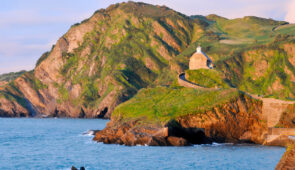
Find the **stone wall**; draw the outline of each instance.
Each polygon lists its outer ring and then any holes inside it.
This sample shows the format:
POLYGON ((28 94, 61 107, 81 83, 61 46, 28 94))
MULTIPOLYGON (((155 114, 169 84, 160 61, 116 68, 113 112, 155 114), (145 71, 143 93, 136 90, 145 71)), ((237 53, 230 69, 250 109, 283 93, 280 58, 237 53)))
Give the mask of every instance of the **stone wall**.
POLYGON ((291 136, 295 136, 295 128, 269 128, 268 130, 268 134, 271 135, 284 135, 291 136))

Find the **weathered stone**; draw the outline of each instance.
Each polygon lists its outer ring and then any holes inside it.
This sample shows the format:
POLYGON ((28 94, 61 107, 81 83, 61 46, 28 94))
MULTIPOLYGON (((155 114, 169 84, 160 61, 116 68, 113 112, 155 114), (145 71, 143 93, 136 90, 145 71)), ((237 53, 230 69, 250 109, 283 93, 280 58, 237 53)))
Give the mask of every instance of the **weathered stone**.
POLYGON ((171 144, 169 145, 176 146, 189 146, 190 145, 188 141, 186 139, 178 137, 171 136, 167 138, 167 141, 171 144))
POLYGON ((277 165, 275 169, 276 170, 294 170, 295 168, 295 148, 293 143, 292 145, 290 145, 287 149, 285 153, 277 165))

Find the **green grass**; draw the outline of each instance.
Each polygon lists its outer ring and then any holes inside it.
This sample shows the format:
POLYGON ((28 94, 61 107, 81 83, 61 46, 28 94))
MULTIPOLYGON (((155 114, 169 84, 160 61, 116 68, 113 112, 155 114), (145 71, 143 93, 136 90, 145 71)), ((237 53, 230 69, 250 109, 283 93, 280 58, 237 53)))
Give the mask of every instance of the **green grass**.
POLYGON ((203 87, 214 88, 228 88, 230 87, 223 78, 224 77, 221 73, 216 70, 212 69, 199 69, 197 70, 186 70, 186 78, 190 81, 203 87))
MULTIPOLYGON (((202 16, 188 17, 168 8, 139 3, 130 2, 114 5, 107 9, 95 13, 96 17, 91 19, 96 23, 92 31, 85 34, 83 41, 79 42, 79 47, 69 53, 63 52, 62 58, 64 64, 60 70, 59 84, 55 83, 60 95, 59 102, 68 101, 77 106, 86 105, 96 107, 112 90, 117 90, 117 95, 125 99, 130 98, 141 88, 154 87, 161 85, 171 85, 177 78, 177 73, 188 69, 189 59, 200 42, 204 52, 209 56, 222 74, 215 71, 199 71, 195 73, 187 72, 190 77, 191 81, 206 87, 212 87, 229 88, 223 76, 230 80, 231 85, 252 93, 268 95, 279 98, 288 98, 295 92, 295 85, 290 84, 290 75, 286 74, 284 66, 295 73, 294 65, 287 61, 287 57, 278 47, 294 34, 294 25, 279 26, 286 23, 255 17, 248 17, 232 20, 213 15, 206 17, 202 16), (262 78, 254 80, 251 70, 255 69, 252 61, 248 63, 243 55, 247 51, 262 47, 266 49, 278 49, 278 53, 267 58, 271 66, 262 78), (71 86, 77 85, 81 86, 81 96, 71 100, 68 89, 64 84, 71 86), (268 92, 269 88, 277 78, 284 87, 283 90, 268 92), (153 23, 158 23, 162 28, 157 30, 153 27, 153 23), (104 91, 104 94, 98 95, 98 91, 104 91), (167 56, 161 54, 167 50, 167 56), (179 49, 173 46, 181 47, 179 49), (273 44, 270 48, 269 44, 273 44)), ((36 91, 48 87, 37 80, 32 73, 26 77, 36 91)), ((35 66, 37 66, 49 56, 50 52, 43 54, 35 66)), ((163 89, 168 92, 175 90, 185 94, 185 89, 163 89)), ((260 60, 261 53, 256 56, 256 60, 260 60)), ((81 23, 88 23, 88 19, 81 23)), ((64 38, 69 38, 67 33, 64 38)), ((81 27, 77 23, 76 28, 81 27)))
MULTIPOLYGON (((284 69, 289 66, 286 64, 288 57, 285 53, 278 50, 274 50, 274 56, 264 56, 259 53, 253 56, 252 55, 253 61, 248 63, 245 63, 244 68, 244 73, 242 81, 238 82, 240 83, 239 88, 242 90, 250 92, 256 94, 261 94, 267 96, 272 96, 272 97, 285 99, 290 98, 294 98, 295 94, 294 88, 292 84, 294 84, 290 80, 290 75, 286 73, 284 69), (262 76, 255 79, 253 78, 255 73, 256 68, 255 68, 253 63, 254 62, 265 59, 266 58, 269 64, 269 65, 266 71, 262 76), (274 89, 273 85, 275 81, 279 81, 279 82, 283 88, 279 89, 274 89)), ((294 68, 290 64, 289 67, 294 68)))
POLYGON ((45 84, 44 84, 33 75, 35 74, 31 71, 32 72, 26 72, 24 75, 25 80, 26 80, 30 83, 32 88, 36 91, 38 92, 39 90, 48 88, 49 87, 45 84))
POLYGON ((263 43, 270 42, 276 34, 273 30, 276 27, 282 24, 287 24, 284 22, 274 21, 274 20, 255 17, 246 17, 242 18, 234 19, 231 20, 215 18, 216 22, 216 27, 217 27, 225 34, 224 37, 226 37, 230 39, 238 39, 250 41, 254 41, 257 43, 263 43))
POLYGON ((118 106, 113 113, 113 117, 119 117, 125 119, 123 120, 142 118, 146 120, 151 122, 158 123, 162 122, 166 123, 170 120, 182 116, 190 114, 201 114, 205 111, 209 110, 216 106, 220 106, 236 98, 241 94, 238 90, 234 89, 227 89, 207 91, 205 90, 200 90, 189 88, 176 87, 172 88, 162 87, 158 87, 156 88, 144 89, 139 91, 138 94, 128 101, 118 106))
POLYGON ((68 90, 64 87, 64 85, 60 86, 58 89, 58 93, 60 98, 60 102, 67 101, 69 98, 69 94, 68 90))
POLYGON ((294 37, 295 33, 295 24, 287 24, 289 25, 285 25, 278 27, 279 28, 275 29, 275 33, 276 32, 280 34, 284 34, 293 35, 294 37))
POLYGON ((5 85, 5 89, 2 91, 0 91, 0 98, 2 97, 7 99, 7 100, 16 102, 22 106, 22 107, 26 108, 27 106, 27 102, 24 97, 22 93, 15 84, 14 81, 11 81, 6 87, 5 85))

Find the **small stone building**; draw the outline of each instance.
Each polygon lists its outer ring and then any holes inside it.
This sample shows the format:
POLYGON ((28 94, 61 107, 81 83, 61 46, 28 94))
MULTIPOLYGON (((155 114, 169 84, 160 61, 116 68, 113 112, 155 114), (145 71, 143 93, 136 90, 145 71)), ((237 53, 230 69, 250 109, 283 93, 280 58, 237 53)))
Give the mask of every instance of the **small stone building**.
POLYGON ((214 65, 213 64, 212 60, 203 52, 202 51, 200 46, 198 46, 196 51, 190 59, 189 66, 189 70, 195 70, 203 68, 206 69, 212 69, 214 65))

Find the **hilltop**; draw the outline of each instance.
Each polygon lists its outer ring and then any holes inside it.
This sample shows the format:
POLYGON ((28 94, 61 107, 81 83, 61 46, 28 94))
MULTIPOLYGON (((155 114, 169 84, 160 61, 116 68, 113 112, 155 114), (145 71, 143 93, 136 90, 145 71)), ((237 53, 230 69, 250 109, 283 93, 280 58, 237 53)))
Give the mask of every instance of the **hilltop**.
POLYGON ((218 71, 224 75, 224 80, 232 87, 255 94, 288 100, 295 100, 295 49, 294 32, 295 26, 282 21, 252 17, 246 17, 232 20, 215 15, 203 16, 186 16, 165 6, 155 6, 143 3, 128 2, 112 5, 106 9, 98 10, 89 18, 72 26, 57 42, 50 51, 44 53, 38 61, 34 70, 21 75, 0 90, 0 116, 25 116, 110 118, 111 114, 117 105, 130 99, 142 88, 153 88, 160 85, 168 86, 176 83, 178 74, 188 69, 189 58, 195 51, 196 45, 201 44, 204 50, 213 60, 218 71))

